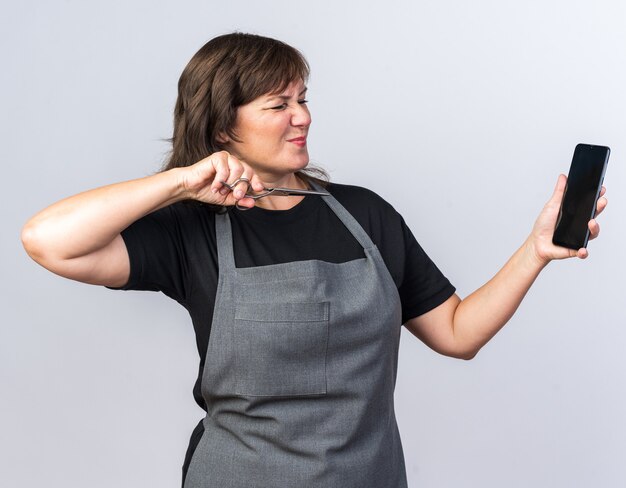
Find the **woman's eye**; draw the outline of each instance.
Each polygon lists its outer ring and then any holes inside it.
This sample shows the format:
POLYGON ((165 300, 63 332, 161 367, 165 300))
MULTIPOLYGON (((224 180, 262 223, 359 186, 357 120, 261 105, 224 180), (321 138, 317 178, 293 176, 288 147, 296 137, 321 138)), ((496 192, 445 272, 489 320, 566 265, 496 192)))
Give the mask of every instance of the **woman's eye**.
MULTIPOLYGON (((285 110, 290 105, 286 102, 284 103, 273 107, 269 107, 273 110, 285 110)), ((308 100, 304 99, 302 100, 298 100, 297 103, 301 105, 307 104, 308 102, 308 100)))

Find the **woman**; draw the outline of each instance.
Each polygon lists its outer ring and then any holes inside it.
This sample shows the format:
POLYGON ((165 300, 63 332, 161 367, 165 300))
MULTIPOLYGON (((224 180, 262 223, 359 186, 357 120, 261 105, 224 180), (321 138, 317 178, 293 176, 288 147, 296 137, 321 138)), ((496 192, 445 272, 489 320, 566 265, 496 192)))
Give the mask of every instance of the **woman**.
MULTIPOLYGON (((562 175, 527 240, 491 281, 463 300, 420 247, 398 213, 374 193, 358 187, 324 183, 308 170, 307 135, 311 120, 305 97, 308 66, 300 52, 276 40, 246 34, 230 34, 210 40, 192 59, 180 77, 171 158, 163 171, 153 176, 99 188, 59 201, 32 218, 22 231, 26 251, 45 268, 70 279, 117 288, 159 290, 181 303, 191 314, 201 360, 194 396, 207 414, 193 432, 183 469, 184 487, 405 487, 407 478, 392 404, 401 324, 437 352, 469 360, 508 320, 543 267, 554 259, 587 256, 584 248, 576 252, 553 246, 551 238, 566 180, 562 175), (246 194, 246 183, 228 187, 241 178, 249 180, 252 192, 275 187, 327 189, 331 196, 269 196, 255 201, 246 194), (235 203, 249 211, 234 209, 235 203)), ((593 238, 600 232, 594 219, 588 224, 593 238)), ((608 202, 601 196, 597 205, 599 214, 608 202)))

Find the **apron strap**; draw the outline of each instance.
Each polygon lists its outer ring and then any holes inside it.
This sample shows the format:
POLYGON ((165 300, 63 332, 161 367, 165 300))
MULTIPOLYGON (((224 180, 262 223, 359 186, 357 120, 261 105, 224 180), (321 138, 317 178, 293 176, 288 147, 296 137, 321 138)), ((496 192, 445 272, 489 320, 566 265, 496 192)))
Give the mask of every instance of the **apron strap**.
POLYGON ((235 264, 233 244, 231 222, 227 211, 215 214, 215 224, 218 260, 220 273, 223 271, 235 269, 235 264))
MULTIPOLYGON (((331 195, 320 197, 331 209, 354 237, 364 249, 371 249, 375 247, 375 245, 367 233, 354 217, 331 195)), ((318 191, 326 191, 320 185, 313 181, 311 181, 311 186, 318 191)))

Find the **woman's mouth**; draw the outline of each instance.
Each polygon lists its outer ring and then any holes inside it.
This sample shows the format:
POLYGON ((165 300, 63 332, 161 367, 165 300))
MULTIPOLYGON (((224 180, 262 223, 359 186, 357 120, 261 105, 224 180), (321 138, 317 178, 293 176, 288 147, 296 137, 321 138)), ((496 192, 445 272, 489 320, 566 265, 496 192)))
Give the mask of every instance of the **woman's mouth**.
POLYGON ((300 137, 299 137, 287 140, 287 141, 292 143, 298 146, 299 147, 304 147, 306 144, 306 137, 302 136, 300 137))

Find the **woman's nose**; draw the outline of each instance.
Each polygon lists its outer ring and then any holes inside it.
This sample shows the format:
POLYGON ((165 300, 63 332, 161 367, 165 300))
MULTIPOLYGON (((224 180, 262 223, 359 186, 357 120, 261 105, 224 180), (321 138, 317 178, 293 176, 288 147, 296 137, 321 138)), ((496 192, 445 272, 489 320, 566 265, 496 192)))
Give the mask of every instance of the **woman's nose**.
POLYGON ((292 125, 297 126, 303 126, 305 127, 311 124, 311 116, 308 107, 304 104, 298 104, 297 107, 293 113, 291 121, 292 125))

